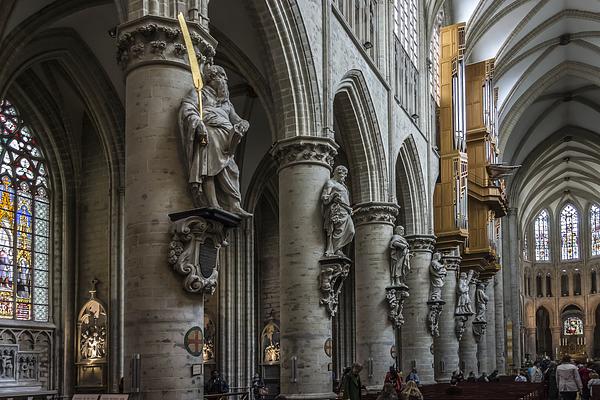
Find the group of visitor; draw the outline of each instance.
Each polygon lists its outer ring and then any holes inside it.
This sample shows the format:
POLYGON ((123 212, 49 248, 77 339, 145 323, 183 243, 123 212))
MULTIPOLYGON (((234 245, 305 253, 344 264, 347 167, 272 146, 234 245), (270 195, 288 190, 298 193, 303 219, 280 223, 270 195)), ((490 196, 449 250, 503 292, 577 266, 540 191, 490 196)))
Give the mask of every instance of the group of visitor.
MULTIPOLYGON (((420 379, 418 375, 417 370, 413 368, 404 382, 402 372, 397 370, 394 366, 390 366, 389 370, 385 375, 383 389, 377 400, 423 400, 423 396, 418 387, 420 384, 420 379)), ((351 367, 347 367, 343 372, 339 387, 339 394, 341 399, 346 400, 360 400, 361 396, 361 390, 366 388, 361 383, 359 374, 362 369, 360 364, 356 363, 351 367)))
POLYGON ((546 395, 548 400, 574 400, 578 398, 578 394, 581 400, 591 400, 595 398, 600 398, 600 380, 599 378, 600 366, 590 362, 586 365, 582 364, 575 365, 569 355, 564 355, 559 364, 547 358, 541 361, 537 361, 525 369, 521 369, 515 379, 515 382, 524 382, 539 383, 544 382, 546 390, 546 395))

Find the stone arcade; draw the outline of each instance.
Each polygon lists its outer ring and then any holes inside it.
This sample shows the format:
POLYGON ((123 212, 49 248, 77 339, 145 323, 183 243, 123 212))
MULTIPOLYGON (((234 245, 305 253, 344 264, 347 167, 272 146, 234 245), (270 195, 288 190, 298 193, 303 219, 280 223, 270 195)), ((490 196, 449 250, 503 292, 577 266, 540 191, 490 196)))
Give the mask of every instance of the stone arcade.
POLYGON ((532 359, 569 354, 579 360, 600 358, 600 80, 597 36, 600 8, 598 1, 370 0, 2 0, 0 4, 0 392, 2 396, 42 399, 70 398, 75 394, 125 393, 136 399, 199 399, 212 372, 219 371, 234 392, 249 393, 255 373, 264 384, 265 399, 332 399, 344 367, 362 363, 361 380, 370 394, 379 393, 390 365, 408 374, 415 367, 424 385, 449 381, 453 371, 512 374, 532 359))

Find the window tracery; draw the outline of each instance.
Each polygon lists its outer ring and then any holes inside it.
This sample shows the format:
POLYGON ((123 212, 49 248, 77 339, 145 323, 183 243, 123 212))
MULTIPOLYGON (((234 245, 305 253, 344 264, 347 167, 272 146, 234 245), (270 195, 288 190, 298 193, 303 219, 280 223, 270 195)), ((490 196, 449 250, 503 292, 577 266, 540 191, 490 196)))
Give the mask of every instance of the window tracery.
POLYGON ((48 273, 50 216, 49 189, 48 176, 43 155, 38 143, 31 130, 24 123, 15 107, 8 100, 0 100, 0 157, 1 161, 0 174, 0 318, 5 319, 48 321, 48 273))
POLYGON ((590 209, 590 217, 591 239, 591 256, 600 256, 600 206, 594 204, 590 209))
POLYGON ((576 208, 572 204, 567 204, 562 210, 560 216, 561 251, 561 258, 565 260, 579 259, 578 230, 578 213, 576 208))
POLYGON ((546 210, 542 210, 538 215, 534 223, 535 249, 535 261, 550 261, 549 236, 549 215, 546 210))
POLYGON ((416 66, 418 65, 418 42, 418 0, 394 0, 394 32, 413 64, 416 66))

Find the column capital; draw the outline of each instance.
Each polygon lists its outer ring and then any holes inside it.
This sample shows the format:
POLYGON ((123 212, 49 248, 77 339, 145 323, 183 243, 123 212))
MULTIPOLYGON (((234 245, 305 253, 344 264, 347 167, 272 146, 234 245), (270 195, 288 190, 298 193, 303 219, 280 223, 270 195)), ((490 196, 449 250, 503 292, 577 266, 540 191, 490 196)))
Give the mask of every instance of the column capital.
POLYGON ((434 235, 426 235, 422 234, 420 235, 407 235, 406 238, 409 243, 412 252, 426 252, 433 253, 435 248, 436 238, 434 235))
MULTIPOLYGON (((136 68, 144 65, 167 64, 189 69, 189 63, 185 44, 177 19, 151 15, 147 15, 118 26, 117 39, 117 61, 127 73, 136 68)), ((200 65, 211 63, 215 54, 216 40, 211 37, 206 30, 202 29, 197 23, 187 21, 196 56, 200 65)))
POLYGON ((353 219, 356 226, 366 224, 388 224, 393 226, 400 207, 396 203, 375 202, 364 202, 366 203, 361 203, 354 206, 353 219))
POLYGON ((444 263, 447 270, 452 271, 459 271, 462 259, 459 246, 454 246, 456 247, 448 248, 438 249, 442 255, 442 260, 444 263))
POLYGON ((303 136, 298 136, 293 138, 283 139, 274 144, 270 152, 279 165, 278 171, 296 164, 315 164, 323 166, 331 170, 335 156, 339 147, 333 139, 321 137, 303 136))

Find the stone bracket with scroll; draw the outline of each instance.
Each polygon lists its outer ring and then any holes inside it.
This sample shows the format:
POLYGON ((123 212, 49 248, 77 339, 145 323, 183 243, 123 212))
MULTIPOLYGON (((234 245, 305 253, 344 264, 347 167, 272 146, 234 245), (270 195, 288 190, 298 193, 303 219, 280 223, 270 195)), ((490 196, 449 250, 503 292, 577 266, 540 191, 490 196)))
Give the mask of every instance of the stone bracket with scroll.
POLYGON ((485 335, 487 326, 487 322, 483 321, 476 321, 476 320, 472 322, 473 328, 473 333, 476 341, 478 344, 481 338, 481 337, 485 335))
POLYGON ((398 329, 404 324, 403 307, 405 299, 409 297, 409 292, 406 286, 391 286, 386 288, 386 298, 388 302, 389 307, 388 316, 389 320, 393 323, 394 328, 398 329))
POLYGON ((227 238, 229 230, 240 225, 241 218, 234 214, 218 209, 208 208, 201 208, 177 213, 169 214, 172 224, 172 237, 168 256, 168 260, 175 272, 184 276, 183 286, 186 291, 193 293, 214 294, 218 280, 218 266, 219 252, 221 248, 228 245, 227 238))
POLYGON ((329 316, 332 317, 337 313, 339 302, 339 294, 343 286, 343 283, 350 271, 351 260, 344 256, 334 256, 330 257, 323 257, 319 260, 320 270, 319 280, 320 290, 320 304, 326 306, 329 316))

